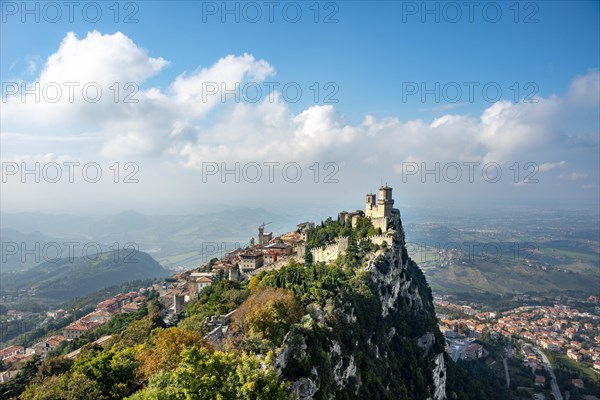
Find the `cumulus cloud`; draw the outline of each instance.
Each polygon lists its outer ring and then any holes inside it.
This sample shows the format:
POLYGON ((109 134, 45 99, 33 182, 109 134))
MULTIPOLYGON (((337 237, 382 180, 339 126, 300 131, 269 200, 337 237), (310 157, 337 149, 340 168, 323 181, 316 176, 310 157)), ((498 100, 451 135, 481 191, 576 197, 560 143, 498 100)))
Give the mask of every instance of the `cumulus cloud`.
POLYGON ((169 63, 161 57, 157 58, 149 57, 147 50, 140 48, 129 38, 120 32, 113 34, 102 34, 97 31, 91 31, 82 39, 78 39, 73 32, 69 32, 63 40, 57 52, 49 57, 40 76, 39 82, 95 82, 108 85, 123 81, 142 82, 164 68, 169 63))
POLYGON ((10 93, 17 92, 7 95, 3 107, 3 117, 7 124, 19 127, 34 127, 41 132, 50 125, 69 125, 77 130, 101 123, 108 118, 123 118, 128 114, 132 104, 126 102, 127 96, 137 93, 143 82, 163 69, 169 63, 162 58, 149 57, 146 50, 138 46, 129 38, 120 32, 110 35, 92 31, 85 38, 79 39, 72 31, 66 35, 56 52, 48 57, 37 79, 30 82, 8 82, 10 93))

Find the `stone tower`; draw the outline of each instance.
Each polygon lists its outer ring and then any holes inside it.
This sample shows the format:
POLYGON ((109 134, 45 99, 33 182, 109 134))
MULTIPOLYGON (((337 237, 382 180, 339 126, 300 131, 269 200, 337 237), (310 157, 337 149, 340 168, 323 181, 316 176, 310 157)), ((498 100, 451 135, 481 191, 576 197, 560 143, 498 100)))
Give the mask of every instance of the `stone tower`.
POLYGON ((268 243, 272 240, 272 236, 273 236, 272 232, 264 232, 264 228, 266 224, 264 223, 258 227, 258 244, 260 245, 264 245, 268 243))
POLYGON ((377 208, 376 197, 376 195, 371 193, 370 193, 366 195, 366 210, 373 210, 373 207, 377 208))
POLYGON ((378 208, 382 208, 381 209, 382 216, 387 218, 391 217, 394 201, 392 198, 392 188, 386 185, 379 188, 379 193, 378 208))
POLYGON ((365 215, 371 219, 375 228, 380 228, 384 233, 387 229, 387 223, 391 217, 394 201, 392 197, 392 188, 386 185, 379 188, 379 199, 377 199, 375 194, 367 194, 366 196, 365 215))

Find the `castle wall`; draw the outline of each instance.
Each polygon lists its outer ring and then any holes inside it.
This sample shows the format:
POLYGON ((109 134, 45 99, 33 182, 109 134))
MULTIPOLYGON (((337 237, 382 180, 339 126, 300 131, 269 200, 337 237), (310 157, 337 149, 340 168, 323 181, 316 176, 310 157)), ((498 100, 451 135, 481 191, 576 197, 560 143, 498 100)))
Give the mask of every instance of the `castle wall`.
POLYGON ((311 250, 313 257, 313 262, 323 262, 327 263, 335 260, 340 254, 344 254, 348 247, 348 238, 340 238, 336 243, 321 247, 312 249, 311 250))
POLYGON ((382 232, 385 232, 387 229, 387 218, 385 217, 372 217, 371 220, 372 223, 375 228, 380 228, 382 232))
POLYGON ((261 267, 247 272, 245 275, 246 277, 250 277, 254 275, 260 274, 261 272, 273 270, 278 270, 282 267, 286 265, 291 261, 295 261, 299 263, 304 263, 304 259, 296 256, 290 256, 279 260, 275 262, 261 267))

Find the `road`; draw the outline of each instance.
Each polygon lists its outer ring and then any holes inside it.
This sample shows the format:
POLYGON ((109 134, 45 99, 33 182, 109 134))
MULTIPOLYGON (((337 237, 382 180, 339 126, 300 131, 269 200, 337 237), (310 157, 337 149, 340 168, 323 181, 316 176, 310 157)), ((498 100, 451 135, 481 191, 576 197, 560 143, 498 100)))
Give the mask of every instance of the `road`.
POLYGON ((507 359, 505 358, 503 358, 503 362, 505 371, 506 379, 506 387, 509 388, 510 386, 510 377, 507 363, 507 359))
POLYGON ((542 357, 543 362, 544 366, 548 371, 551 377, 551 383, 552 393, 555 399, 556 400, 563 400, 563 397, 560 391, 555 375, 548 359, 545 354, 537 349, 538 348, 533 347, 534 351, 542 357))
POLYGON ((510 337, 509 341, 505 348, 506 357, 503 357, 503 362, 505 371, 506 381, 506 387, 510 389, 510 377, 507 362, 507 358, 512 358, 514 354, 512 346, 512 342, 510 337))

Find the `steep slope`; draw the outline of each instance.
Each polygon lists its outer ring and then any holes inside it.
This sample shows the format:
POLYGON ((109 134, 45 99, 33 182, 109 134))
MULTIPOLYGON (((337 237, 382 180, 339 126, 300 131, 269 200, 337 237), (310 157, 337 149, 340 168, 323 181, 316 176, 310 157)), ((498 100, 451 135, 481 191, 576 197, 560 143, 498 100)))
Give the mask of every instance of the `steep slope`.
POLYGON ((299 399, 349 398, 354 399, 445 399, 446 371, 444 357, 444 339, 437 326, 430 290, 424 276, 416 265, 408 256, 404 243, 404 234, 398 210, 394 210, 390 228, 391 246, 383 245, 370 254, 366 267, 361 265, 354 278, 355 282, 343 288, 332 298, 308 306, 310 318, 304 318, 302 327, 294 326, 286 338, 284 347, 277 360, 277 368, 285 379, 292 381, 292 390, 299 399))

